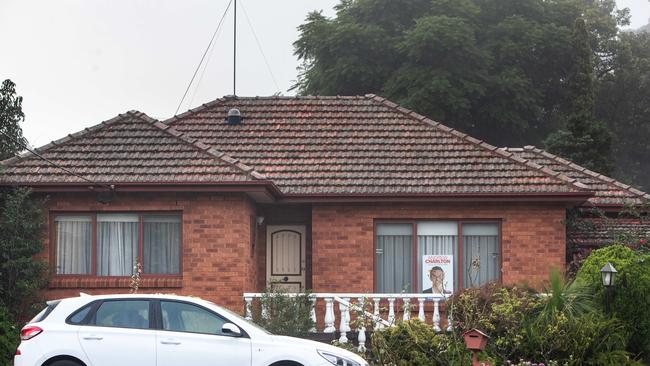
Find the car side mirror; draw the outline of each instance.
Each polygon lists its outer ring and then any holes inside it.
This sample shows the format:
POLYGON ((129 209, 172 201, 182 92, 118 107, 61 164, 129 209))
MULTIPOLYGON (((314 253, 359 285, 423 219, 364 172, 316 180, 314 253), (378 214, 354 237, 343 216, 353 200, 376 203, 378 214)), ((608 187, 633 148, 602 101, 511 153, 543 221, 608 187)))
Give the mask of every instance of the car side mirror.
POLYGON ((223 334, 235 336, 240 336, 242 335, 241 330, 238 326, 232 323, 226 323, 222 326, 221 330, 223 334))

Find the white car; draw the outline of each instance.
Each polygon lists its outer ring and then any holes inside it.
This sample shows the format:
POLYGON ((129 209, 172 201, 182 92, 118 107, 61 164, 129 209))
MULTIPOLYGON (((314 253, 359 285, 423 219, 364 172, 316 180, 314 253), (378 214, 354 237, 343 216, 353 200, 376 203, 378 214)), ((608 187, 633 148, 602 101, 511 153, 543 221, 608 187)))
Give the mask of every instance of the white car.
POLYGON ((122 295, 82 296, 47 302, 48 306, 21 330, 21 341, 14 359, 14 366, 178 366, 182 365, 203 366, 236 366, 240 365, 263 366, 327 366, 331 365, 360 366, 368 365, 362 358, 348 351, 326 344, 295 338, 273 335, 230 311, 207 301, 196 298, 166 295, 135 295, 122 295))

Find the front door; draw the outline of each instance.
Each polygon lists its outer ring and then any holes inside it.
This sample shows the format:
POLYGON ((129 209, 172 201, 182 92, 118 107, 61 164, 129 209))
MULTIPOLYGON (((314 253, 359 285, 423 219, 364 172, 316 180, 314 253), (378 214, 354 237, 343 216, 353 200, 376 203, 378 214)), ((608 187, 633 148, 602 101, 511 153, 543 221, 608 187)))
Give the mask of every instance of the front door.
POLYGON ((305 288, 306 251, 305 226, 284 226, 268 225, 267 230, 267 285, 279 286, 289 292, 298 292, 305 288))

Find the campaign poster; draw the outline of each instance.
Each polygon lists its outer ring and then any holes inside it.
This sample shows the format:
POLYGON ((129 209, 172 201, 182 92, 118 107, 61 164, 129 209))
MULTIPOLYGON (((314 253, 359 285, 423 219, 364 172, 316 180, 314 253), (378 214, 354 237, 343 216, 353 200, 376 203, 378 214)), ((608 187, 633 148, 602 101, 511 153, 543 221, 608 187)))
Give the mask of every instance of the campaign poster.
POLYGON ((422 293, 445 294, 452 294, 454 291, 453 255, 424 255, 422 258, 422 293))

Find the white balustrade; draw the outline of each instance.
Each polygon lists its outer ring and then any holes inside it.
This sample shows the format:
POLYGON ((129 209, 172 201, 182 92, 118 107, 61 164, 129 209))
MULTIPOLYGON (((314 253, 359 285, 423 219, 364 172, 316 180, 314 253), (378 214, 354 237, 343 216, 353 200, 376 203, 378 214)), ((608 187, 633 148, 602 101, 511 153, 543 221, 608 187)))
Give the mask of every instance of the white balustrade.
POLYGON ((325 300, 326 308, 325 317, 324 321, 326 326, 323 332, 326 333, 334 333, 336 329, 335 328, 334 326, 335 318, 333 306, 333 300, 335 300, 331 297, 326 297, 325 300))
POLYGON ((246 296, 248 297, 244 297, 245 303, 245 319, 249 321, 252 321, 252 303, 253 297, 251 296, 246 296))
POLYGON ((402 299, 403 303, 403 321, 407 321, 410 320, 411 311, 410 304, 410 299, 408 298, 404 298, 402 299))
MULTIPOLYGON (((339 340, 342 344, 349 342, 348 335, 352 331, 350 326, 351 318, 350 311, 354 311, 357 318, 364 317, 359 323, 355 330, 358 334, 359 351, 363 351, 366 347, 367 335, 365 326, 367 319, 371 319, 375 330, 379 330, 386 326, 395 326, 397 300, 401 301, 403 312, 401 320, 406 321, 411 319, 412 307, 417 299, 418 313, 416 318, 427 323, 426 310, 426 302, 433 302, 433 314, 430 321, 435 332, 442 332, 441 323, 440 302, 445 301, 448 295, 430 294, 376 294, 344 293, 340 294, 330 293, 311 293, 310 297, 311 305, 310 316, 315 325, 309 330, 312 334, 318 331, 317 327, 319 316, 317 309, 320 300, 325 303, 325 311, 323 320, 325 327, 321 331, 325 333, 336 333, 336 322, 335 305, 338 304, 338 310, 340 314, 339 330, 340 334, 339 340), (365 309, 364 305, 368 300, 372 301, 373 307, 372 313, 365 309), (382 303, 387 303, 388 307, 387 316, 380 311, 382 303), (351 303, 350 298, 355 299, 357 303, 351 303)), ((262 293, 245 293, 243 297, 245 307, 244 311, 246 320, 252 321, 252 313, 253 301, 262 297, 262 293)), ((451 309, 445 306, 446 323, 445 331, 451 331, 453 326, 451 309)), ((268 312, 266 306, 262 305, 261 314, 263 318, 268 318, 268 312)), ((285 294, 292 297, 300 294, 285 294)))
POLYGON ((339 342, 343 344, 348 343, 347 332, 351 330, 348 325, 349 319, 349 308, 348 303, 349 305, 348 299, 343 298, 347 303, 339 302, 340 320, 339 329, 340 335, 339 342))
POLYGON ((309 331, 311 333, 317 333, 317 328, 316 305, 317 298, 312 296, 311 298, 312 306, 310 314, 311 315, 311 319, 314 325, 313 326, 309 331))
POLYGON ((441 331, 440 324, 439 302, 439 299, 434 299, 434 309, 432 321, 433 321, 433 327, 434 331, 439 332, 441 331))
POLYGON ((357 304, 358 308, 357 317, 362 317, 362 319, 356 319, 360 323, 357 329, 358 335, 358 352, 366 352, 365 342, 366 344, 366 336, 365 332, 366 328, 365 323, 365 318, 363 312, 365 311, 364 307, 365 303, 365 299, 359 296, 357 304))
MULTIPOLYGON (((374 297, 373 299, 374 305, 373 316, 374 314, 374 319, 376 319, 380 318, 380 304, 381 298, 379 297, 374 297)), ((380 322, 374 322, 374 330, 378 330, 383 328, 383 324, 380 322)))
POLYGON ((394 297, 389 297, 388 300, 389 304, 388 323, 391 325, 389 326, 394 326, 395 324, 395 311, 394 307, 395 299, 394 297))
POLYGON ((424 306, 425 298, 420 297, 419 299, 418 297, 418 319, 423 322, 426 322, 426 319, 424 310, 424 306))

